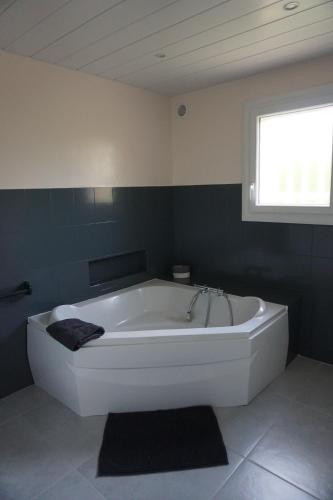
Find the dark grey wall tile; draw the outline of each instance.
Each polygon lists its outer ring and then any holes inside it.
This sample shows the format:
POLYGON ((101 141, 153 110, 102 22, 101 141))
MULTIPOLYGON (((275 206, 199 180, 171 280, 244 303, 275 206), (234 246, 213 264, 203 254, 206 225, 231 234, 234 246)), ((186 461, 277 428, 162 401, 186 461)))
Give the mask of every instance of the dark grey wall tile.
POLYGON ((93 241, 91 241, 89 231, 89 226, 61 226, 52 228, 52 235, 50 235, 51 241, 53 247, 52 251, 54 263, 60 263, 73 261, 77 261, 89 258, 93 247, 93 241))
POLYGON ((235 271, 239 268, 243 269, 243 236, 242 225, 237 209, 235 215, 233 207, 240 197, 233 185, 221 197, 221 186, 190 186, 188 187, 176 187, 174 193, 175 256, 178 260, 189 262, 193 268, 199 267, 206 270, 214 269, 218 272, 230 272, 235 271))
POLYGON ((7 231, 17 231, 25 227, 25 190, 0 190, 0 230, 7 231))
POLYGON ((332 295, 332 301, 333 299, 333 259, 325 258, 313 257, 312 262, 311 274, 312 276, 312 283, 315 294, 328 294, 332 295))
POLYGON ((94 219, 96 222, 100 222, 115 221, 117 217, 116 217, 114 197, 115 188, 109 187, 99 187, 95 189, 95 214, 94 219))
POLYGON ((64 263, 60 264, 55 268, 57 273, 57 290, 59 298, 57 303, 65 304, 77 302, 93 297, 94 295, 89 284, 88 261, 80 261, 82 262, 64 263))
POLYGON ((244 238, 249 248, 260 251, 296 255, 311 255, 312 235, 312 226, 308 225, 286 224, 258 222, 243 222, 244 232, 244 238))
POLYGON ((74 224, 82 225, 83 224, 89 224, 95 222, 95 192, 94 188, 74 188, 73 191, 74 201, 73 199, 74 205, 73 220, 74 224))
POLYGON ((15 288, 27 279, 31 282, 33 294, 11 302, 7 300, 0 303, 0 342, 2 347, 0 351, 0 397, 31 383, 31 377, 26 354, 26 320, 28 316, 48 310, 61 303, 72 303, 90 298, 114 289, 130 285, 147 278, 150 274, 161 275, 167 272, 170 265, 173 248, 173 227, 172 188, 80 188, 73 189, 17 190, 0 190, 0 240, 0 260, 1 264, 0 289, 15 288), (148 274, 121 279, 106 285, 93 287, 89 286, 88 260, 145 249, 149 266, 148 274))
POLYGON ((17 270, 24 270, 48 266, 55 262, 59 257, 59 251, 54 241, 56 236, 55 231, 48 226, 41 225, 31 228, 27 227, 13 232, 0 231, 0 237, 1 241, 0 250, 0 260, 2 267, 2 273, 1 280, 5 276, 14 276, 17 270))
POLYGON ((313 248, 312 252, 314 256, 325 257, 333 259, 333 226, 315 226, 313 229, 313 248))
POLYGON ((25 215, 27 228, 32 229, 39 227, 43 227, 47 226, 51 223, 51 219, 50 215, 51 211, 51 189, 31 189, 29 190, 25 190, 25 215))
POLYGON ((59 252, 58 247, 55 241, 56 235, 56 228, 49 226, 36 226, 29 229, 28 227, 22 234, 24 240, 23 244, 23 248, 25 259, 29 268, 38 268, 50 266, 59 260, 59 252))
POLYGON ((312 266, 313 296, 312 334, 311 351, 315 357, 325 362, 333 363, 333 317, 332 313, 333 309, 333 259, 313 257, 312 266))
MULTIPOLYGON (((97 223, 89 226, 88 230, 91 246, 90 258, 100 258, 114 254, 117 254, 128 251, 128 246, 132 247, 134 244, 139 244, 137 240, 132 240, 130 245, 124 244, 124 233, 126 229, 122 223, 110 221, 109 222, 97 223)), ((127 231, 131 232, 131 227, 129 226, 127 231)))
POLYGON ((311 258, 307 256, 297 256, 278 253, 258 252, 252 255, 250 251, 246 258, 248 265, 248 269, 255 270, 255 274, 263 281, 282 284, 280 285, 297 290, 309 286, 311 276, 310 272, 311 266, 311 258))
POLYGON ((59 280, 60 276, 56 266, 52 266, 48 267, 42 267, 28 270, 24 278, 29 281, 32 289, 32 294, 27 296, 23 299, 21 299, 22 304, 24 303, 29 315, 37 314, 41 312, 50 310, 60 303, 61 301, 59 290, 59 280))
POLYGON ((174 192, 174 204, 175 258, 180 262, 192 265, 192 273, 196 280, 217 280, 221 285, 231 279, 248 286, 279 287, 283 291, 294 291, 302 297, 300 336, 298 349, 301 353, 327 361, 333 362, 331 326, 330 316, 324 312, 333 308, 331 284, 333 280, 329 264, 315 262, 315 256, 328 257, 327 262, 333 262, 333 228, 326 226, 247 222, 241 222, 241 184, 237 185, 197 186, 175 187, 174 192))
POLYGON ((74 190, 70 188, 65 188, 61 189, 52 189, 50 196, 50 214, 51 224, 55 226, 69 226, 74 224, 74 190))
POLYGON ((305 255, 309 256, 312 255, 313 233, 313 226, 306 224, 288 224, 288 234, 289 232, 287 243, 287 253, 290 253, 294 255, 305 255))
POLYGON ((0 396, 8 394, 32 382, 31 374, 29 366, 27 362, 26 331, 26 323, 27 311, 26 302, 16 298, 6 301, 0 301, 0 368, 1 372, 0 381, 0 396))
POLYGON ((333 231, 331 227, 285 224, 246 223, 241 221, 241 185, 236 185, 135 188, 102 188, 23 190, 0 190, 0 259, 1 265, 0 288, 16 287, 25 280, 30 280, 34 294, 12 302, 0 303, 1 380, 0 395, 4 395, 31 382, 30 370, 27 361, 25 323, 27 316, 48 310, 60 303, 74 303, 125 286, 139 282, 150 276, 165 276, 174 262, 190 263, 196 280, 207 279, 215 280, 222 284, 230 279, 237 279, 239 284, 250 283, 279 286, 281 290, 296 290, 302 297, 301 335, 298 348, 302 354, 333 362, 331 309, 333 292, 333 231), (94 287, 89 286, 88 261, 137 250, 146 250, 148 271, 145 275, 135 276, 94 287))
MULTIPOLYGON (((18 266, 10 268, 2 264, 0 274, 0 285, 1 289, 13 288, 18 286, 26 280, 27 270, 26 266, 21 268, 18 266)), ((2 257, 2 253, 0 250, 0 256, 1 262, 3 262, 2 257)))
POLYGON ((6 278, 16 274, 17 270, 25 270, 28 266, 28 259, 25 250, 25 246, 26 242, 23 230, 19 229, 16 231, 0 231, 0 259, 3 276, 6 278))

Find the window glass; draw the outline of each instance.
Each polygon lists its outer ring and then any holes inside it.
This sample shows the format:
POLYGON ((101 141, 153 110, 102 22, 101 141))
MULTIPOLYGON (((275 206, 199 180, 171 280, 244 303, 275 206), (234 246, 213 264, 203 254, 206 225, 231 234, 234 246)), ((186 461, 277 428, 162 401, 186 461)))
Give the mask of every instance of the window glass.
POLYGON ((326 207, 330 206, 333 132, 333 105, 328 105, 320 107, 299 110, 257 117, 257 163, 256 206, 301 206, 326 207))

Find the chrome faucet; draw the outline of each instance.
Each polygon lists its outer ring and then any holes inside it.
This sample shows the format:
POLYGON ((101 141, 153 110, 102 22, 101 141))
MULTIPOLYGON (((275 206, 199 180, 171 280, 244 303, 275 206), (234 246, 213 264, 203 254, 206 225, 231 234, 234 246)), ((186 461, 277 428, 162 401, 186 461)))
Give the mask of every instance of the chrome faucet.
POLYGON ((206 286, 200 286, 199 289, 194 295, 189 305, 188 309, 186 313, 186 317, 187 321, 192 321, 193 317, 193 313, 192 313, 194 305, 195 305, 200 295, 202 295, 208 292, 208 287, 206 286))
POLYGON ((231 302, 228 294, 223 290, 219 288, 212 288, 205 285, 204 286, 198 285, 194 285, 198 290, 194 295, 189 305, 188 309, 186 313, 186 317, 187 321, 192 321, 193 317, 193 309, 199 297, 204 294, 208 294, 208 299, 205 320, 204 324, 205 328, 208 326, 210 317, 211 303, 211 294, 215 295, 218 297, 223 297, 227 302, 229 311, 230 319, 230 326, 234 326, 234 316, 231 302))

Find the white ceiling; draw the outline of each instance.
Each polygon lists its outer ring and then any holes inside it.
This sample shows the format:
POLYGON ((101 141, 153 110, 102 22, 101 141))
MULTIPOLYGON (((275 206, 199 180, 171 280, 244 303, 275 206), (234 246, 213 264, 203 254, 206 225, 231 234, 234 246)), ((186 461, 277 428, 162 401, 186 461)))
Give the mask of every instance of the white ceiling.
POLYGON ((287 11, 282 7, 289 1, 257 0, 15 0, 0 0, 0 47, 5 50, 58 65, 153 90, 168 95, 173 95, 207 86, 281 65, 333 52, 333 0, 299 0, 298 9, 287 11))

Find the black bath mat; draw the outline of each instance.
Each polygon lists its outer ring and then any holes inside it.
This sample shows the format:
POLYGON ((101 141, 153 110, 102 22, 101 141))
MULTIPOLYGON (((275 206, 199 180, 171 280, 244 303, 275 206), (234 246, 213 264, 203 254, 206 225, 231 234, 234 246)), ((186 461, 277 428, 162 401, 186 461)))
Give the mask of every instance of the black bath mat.
POLYGON ((198 406, 180 409, 125 413, 110 413, 107 420, 98 462, 98 476, 131 475, 209 467, 228 464, 228 458, 216 417, 211 406, 198 406))

